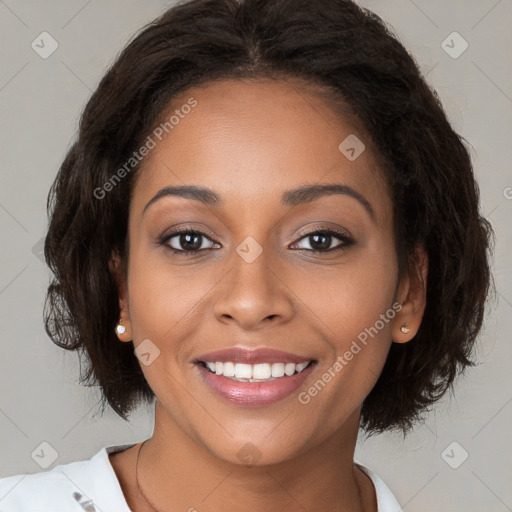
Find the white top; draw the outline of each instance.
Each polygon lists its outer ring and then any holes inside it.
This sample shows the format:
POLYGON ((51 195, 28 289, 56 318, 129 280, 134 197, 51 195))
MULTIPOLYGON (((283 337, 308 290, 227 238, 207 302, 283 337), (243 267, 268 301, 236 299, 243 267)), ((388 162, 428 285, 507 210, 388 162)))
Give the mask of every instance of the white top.
MULTIPOLYGON (((109 454, 124 450, 135 444, 104 447, 89 459, 56 466, 50 470, 32 474, 21 474, 0 478, 0 512, 132 512, 127 503, 116 475, 108 457, 109 454)), ((363 465, 354 463, 372 479, 376 492, 379 512, 404 512, 388 487, 378 475, 363 465)))

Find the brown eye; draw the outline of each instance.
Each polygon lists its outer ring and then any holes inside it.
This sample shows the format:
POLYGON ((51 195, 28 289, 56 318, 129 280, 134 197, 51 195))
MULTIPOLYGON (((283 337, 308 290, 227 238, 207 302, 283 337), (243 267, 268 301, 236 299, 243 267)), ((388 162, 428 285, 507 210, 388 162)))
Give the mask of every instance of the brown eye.
POLYGON ((342 232, 338 232, 331 229, 324 229, 320 228, 304 235, 303 235, 299 241, 308 241, 309 247, 298 247, 301 249, 316 253, 324 253, 344 249, 353 244, 354 242, 349 236, 342 232), (337 239, 342 242, 332 246, 333 242, 337 239))
POLYGON ((206 234, 200 231, 188 229, 180 229, 166 236, 159 241, 159 245, 164 245, 174 252, 182 254, 196 254, 211 247, 209 247, 207 241, 214 245, 214 243, 206 234))

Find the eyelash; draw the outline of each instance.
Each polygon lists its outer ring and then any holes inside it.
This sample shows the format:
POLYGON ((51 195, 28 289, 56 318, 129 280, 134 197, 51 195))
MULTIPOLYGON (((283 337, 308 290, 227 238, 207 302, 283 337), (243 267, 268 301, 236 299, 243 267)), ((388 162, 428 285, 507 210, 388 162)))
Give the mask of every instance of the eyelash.
MULTIPOLYGON (((331 228, 317 228, 301 235, 297 242, 299 242, 304 239, 317 234, 332 235, 341 240, 343 242, 336 247, 324 250, 312 249, 297 249, 318 254, 323 254, 337 251, 345 249, 354 243, 354 240, 342 231, 331 228)), ((185 250, 174 249, 168 245, 169 240, 170 240, 178 235, 185 234, 199 235, 211 240, 208 234, 198 230, 187 228, 179 228, 172 233, 161 238, 157 241, 157 245, 164 246, 174 253, 186 256, 194 254, 195 255, 207 249, 185 250)))

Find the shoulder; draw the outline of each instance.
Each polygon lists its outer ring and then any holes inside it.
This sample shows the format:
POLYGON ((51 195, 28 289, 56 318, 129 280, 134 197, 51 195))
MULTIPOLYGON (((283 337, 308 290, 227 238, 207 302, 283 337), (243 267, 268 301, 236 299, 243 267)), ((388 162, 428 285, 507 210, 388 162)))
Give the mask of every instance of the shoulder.
POLYGON ((356 465, 371 479, 375 489, 377 500, 378 512, 404 512, 401 506, 390 489, 380 476, 377 473, 360 463, 355 462, 356 465))
POLYGON ((121 450, 131 445, 105 446, 89 459, 58 465, 49 470, 31 474, 21 474, 0 478, 0 512, 37 512, 41 511, 64 512, 106 512, 111 510, 117 512, 130 512, 125 500, 117 477, 109 461, 108 454, 121 450))

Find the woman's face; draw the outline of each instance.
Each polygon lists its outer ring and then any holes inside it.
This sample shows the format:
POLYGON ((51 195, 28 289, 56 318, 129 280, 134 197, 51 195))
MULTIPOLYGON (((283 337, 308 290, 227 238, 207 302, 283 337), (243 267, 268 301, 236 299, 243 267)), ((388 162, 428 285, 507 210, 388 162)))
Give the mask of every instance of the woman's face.
MULTIPOLYGON (((145 363, 140 366, 170 421, 219 458, 239 463, 246 453, 260 463, 275 463, 307 450, 330 437, 353 435, 357 428, 361 405, 379 376, 397 329, 398 271, 393 232, 392 204, 388 189, 379 176, 369 141, 333 114, 325 102, 290 82, 248 82, 224 81, 201 88, 190 89, 175 99, 167 119, 177 109, 181 114, 167 136, 157 143, 143 162, 130 207, 127 294, 121 296, 122 313, 129 323, 135 348, 144 341, 145 363), (284 351, 315 362, 298 377, 275 377, 273 384, 243 383, 210 372, 196 360, 205 353, 233 347, 284 351), (211 203, 171 194, 159 194, 164 188, 188 186, 207 188, 219 198, 211 203), (304 195, 289 193, 299 187, 338 184, 340 193, 304 195), (180 109, 192 97, 198 102, 193 108, 180 109), (174 234, 178 229, 206 234, 174 234), (354 135, 367 147, 362 152, 354 135), (282 383, 291 378, 295 384, 282 383)), ((262 360, 258 369, 265 374, 266 364, 262 360)), ((270 369, 275 362, 267 353, 270 369)))

